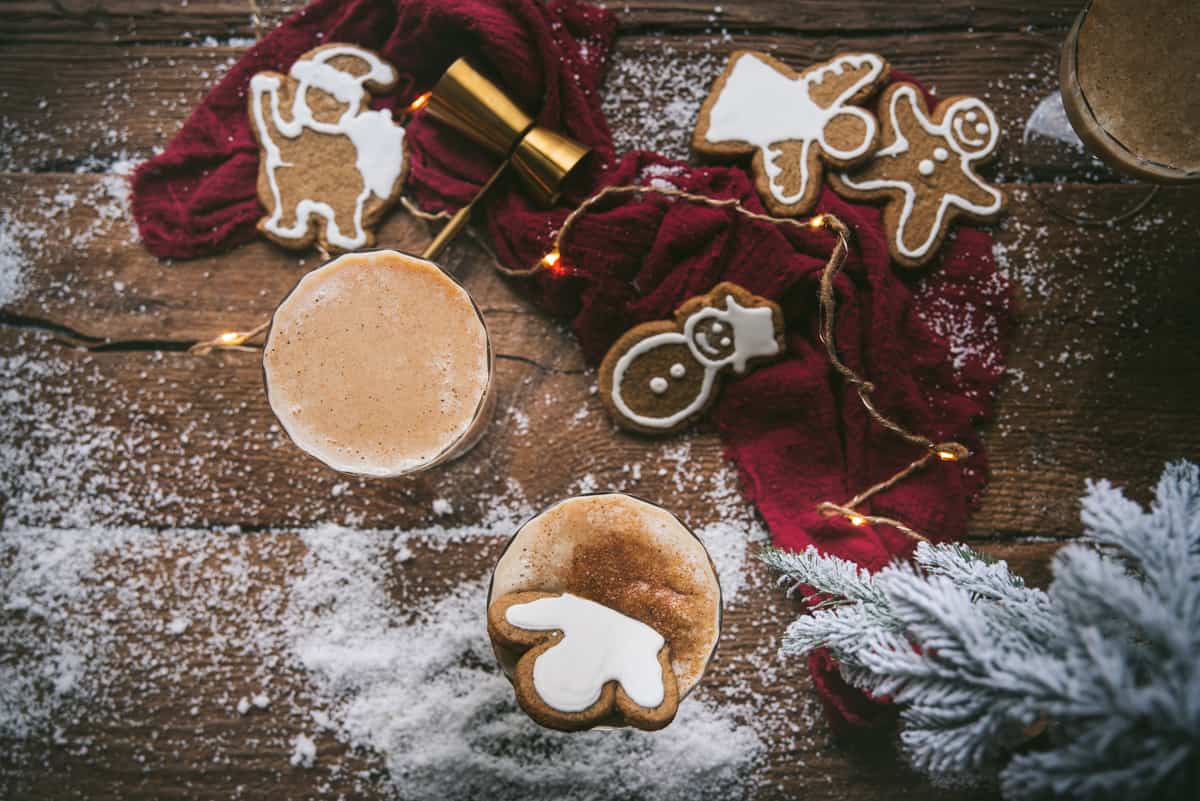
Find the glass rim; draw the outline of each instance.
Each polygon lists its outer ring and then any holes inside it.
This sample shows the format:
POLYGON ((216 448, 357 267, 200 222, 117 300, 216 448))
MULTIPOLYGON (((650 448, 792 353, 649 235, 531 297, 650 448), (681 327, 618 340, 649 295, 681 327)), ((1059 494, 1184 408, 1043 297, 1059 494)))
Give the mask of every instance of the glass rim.
POLYGON ((353 251, 342 254, 302 274, 274 307, 265 333, 260 368, 269 409, 291 443, 301 452, 339 474, 371 479, 390 479, 419 474, 464 454, 469 448, 459 451, 463 442, 469 439, 484 416, 495 393, 495 349, 485 316, 471 293, 456 276, 436 262, 413 254, 391 248, 381 248, 372 250, 353 251), (429 265, 455 284, 467 299, 483 330, 487 354, 487 377, 484 389, 466 427, 434 456, 419 464, 402 470, 372 471, 350 469, 334 466, 302 445, 285 420, 276 410, 271 398, 271 384, 266 364, 266 357, 278 312, 307 279, 319 271, 332 266, 343 259, 356 256, 368 256, 377 254, 392 255, 429 265))
POLYGON ((1111 167, 1129 176, 1159 184, 1192 184, 1200 182, 1200 171, 1188 170, 1141 157, 1105 128, 1100 122, 1078 78, 1078 56, 1079 36, 1084 22, 1093 5, 1093 0, 1088 0, 1076 17, 1063 43, 1059 65, 1059 85, 1064 101, 1064 108, 1072 126, 1089 151, 1111 167))

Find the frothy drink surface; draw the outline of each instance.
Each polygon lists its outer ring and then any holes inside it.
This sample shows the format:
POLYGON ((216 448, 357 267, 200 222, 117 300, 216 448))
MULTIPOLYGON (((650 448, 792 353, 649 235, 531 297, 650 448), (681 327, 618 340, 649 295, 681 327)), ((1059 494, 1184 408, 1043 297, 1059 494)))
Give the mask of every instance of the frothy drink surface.
POLYGON ((369 475, 394 475, 427 465, 469 433, 489 387, 490 357, 486 330, 467 292, 430 262, 390 251, 346 255, 306 275, 276 310, 264 354, 268 398, 274 412, 297 445, 338 470, 369 475))
POLYGON ((1109 133, 1140 158, 1189 171, 1200 171, 1200 103, 1195 85, 1200 74, 1200 6, 1196 0, 1151 0, 1136 3, 1125 0, 1096 0, 1089 9, 1079 34, 1076 60, 1080 84, 1097 120, 1109 133))
POLYGON ((720 633, 720 588, 713 566, 702 543, 668 511, 629 496, 615 493, 577 497, 563 501, 529 521, 517 533, 495 568, 489 600, 517 591, 567 592, 603 604, 651 626, 667 639, 681 696, 691 690, 702 676, 720 633))

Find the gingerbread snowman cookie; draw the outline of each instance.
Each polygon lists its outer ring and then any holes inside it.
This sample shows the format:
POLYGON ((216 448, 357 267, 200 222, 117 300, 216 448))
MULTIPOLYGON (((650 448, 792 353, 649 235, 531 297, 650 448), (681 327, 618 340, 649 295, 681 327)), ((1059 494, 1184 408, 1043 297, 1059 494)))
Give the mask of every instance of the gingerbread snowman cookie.
POLYGON ((831 175, 831 186, 847 199, 884 203, 883 219, 893 260, 907 267, 918 267, 928 262, 938 251, 955 217, 963 217, 979 222, 994 222, 1004 210, 1005 194, 981 178, 974 169, 994 156, 1000 132, 994 113, 978 98, 961 96, 944 99, 930 115, 921 91, 913 84, 896 83, 886 89, 880 100, 879 113, 883 130, 882 145, 870 161, 853 171, 831 175))
POLYGON ((742 375, 750 365, 778 357, 785 350, 783 314, 777 305, 730 282, 718 284, 712 291, 685 302, 675 313, 675 320, 647 322, 634 327, 614 343, 601 363, 599 380, 601 396, 618 426, 647 434, 667 434, 683 429, 700 416, 716 398, 720 377, 729 370, 742 375))
POLYGON ((881 56, 869 53, 842 54, 798 72, 765 54, 749 51, 734 52, 701 109, 691 145, 697 153, 728 159, 753 154, 752 169, 758 191, 768 209, 775 215, 800 215, 813 209, 821 193, 825 165, 848 169, 870 157, 878 138, 878 124, 872 112, 857 106, 886 82, 891 68, 881 56))
POLYGON ((598 602, 571 594, 527 591, 507 594, 490 603, 487 616, 489 635, 497 645, 522 652, 511 677, 519 706, 541 725, 564 731, 579 731, 599 725, 629 725, 646 730, 659 730, 673 721, 680 700, 667 640, 651 626, 598 602))
POLYGON ((286 76, 272 71, 255 74, 250 83, 249 112, 254 133, 261 149, 257 190, 266 214, 257 224, 261 233, 284 247, 301 250, 316 242, 328 252, 352 251, 373 245, 373 227, 399 196, 406 171, 405 130, 394 122, 389 111, 367 109, 372 94, 393 88, 398 78, 395 69, 374 52, 349 44, 328 44, 301 55, 286 76))

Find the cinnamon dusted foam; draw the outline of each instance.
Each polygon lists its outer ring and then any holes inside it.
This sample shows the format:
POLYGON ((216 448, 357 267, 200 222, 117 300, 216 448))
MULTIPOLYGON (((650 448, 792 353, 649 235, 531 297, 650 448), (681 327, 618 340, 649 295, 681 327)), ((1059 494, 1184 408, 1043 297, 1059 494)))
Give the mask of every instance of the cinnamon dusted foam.
MULTIPOLYGON (((650 626, 667 641, 681 699, 700 681, 720 635, 721 593, 713 565, 702 543, 674 516, 662 508, 626 495, 611 493, 572 498, 556 504, 521 527, 501 557, 494 572, 488 602, 513 592, 567 593, 594 601, 650 626)), ((511 671, 516 655, 496 648, 504 668, 511 671)))
POLYGON ((1159 182, 1193 182, 1200 179, 1200 108, 1195 89, 1200 69, 1200 3, 1191 0, 1092 0, 1075 24, 1063 48, 1063 104, 1077 132, 1093 151, 1115 166, 1140 177, 1159 182))
POLYGON ((461 454, 482 435, 493 405, 491 348, 483 319, 467 292, 433 263, 393 251, 347 254, 305 276, 275 311, 262 360, 270 406, 297 446, 339 471, 374 476, 394 476, 425 468, 461 454))

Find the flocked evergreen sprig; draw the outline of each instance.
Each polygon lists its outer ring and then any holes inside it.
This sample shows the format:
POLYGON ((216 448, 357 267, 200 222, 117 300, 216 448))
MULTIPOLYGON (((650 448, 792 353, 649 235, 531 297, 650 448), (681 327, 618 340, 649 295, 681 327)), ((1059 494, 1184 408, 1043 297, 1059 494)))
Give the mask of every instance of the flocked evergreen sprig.
POLYGON ((821 555, 812 547, 799 554, 769 548, 760 557, 805 595, 812 611, 790 625, 782 650, 791 655, 828 647, 849 682, 874 694, 891 696, 901 707, 903 745, 917 768, 942 781, 980 780, 996 771, 1007 799, 1071 798, 1137 800, 1200 799, 1200 468, 1183 461, 1167 466, 1148 512, 1106 481, 1090 482, 1082 505, 1083 543, 1064 546, 1053 559, 1054 581, 1047 592, 1029 587, 1005 565, 964 546, 919 543, 913 563, 896 563, 872 575, 845 560, 821 555), (1031 735, 1044 730, 1046 735, 1030 744, 1031 735))

